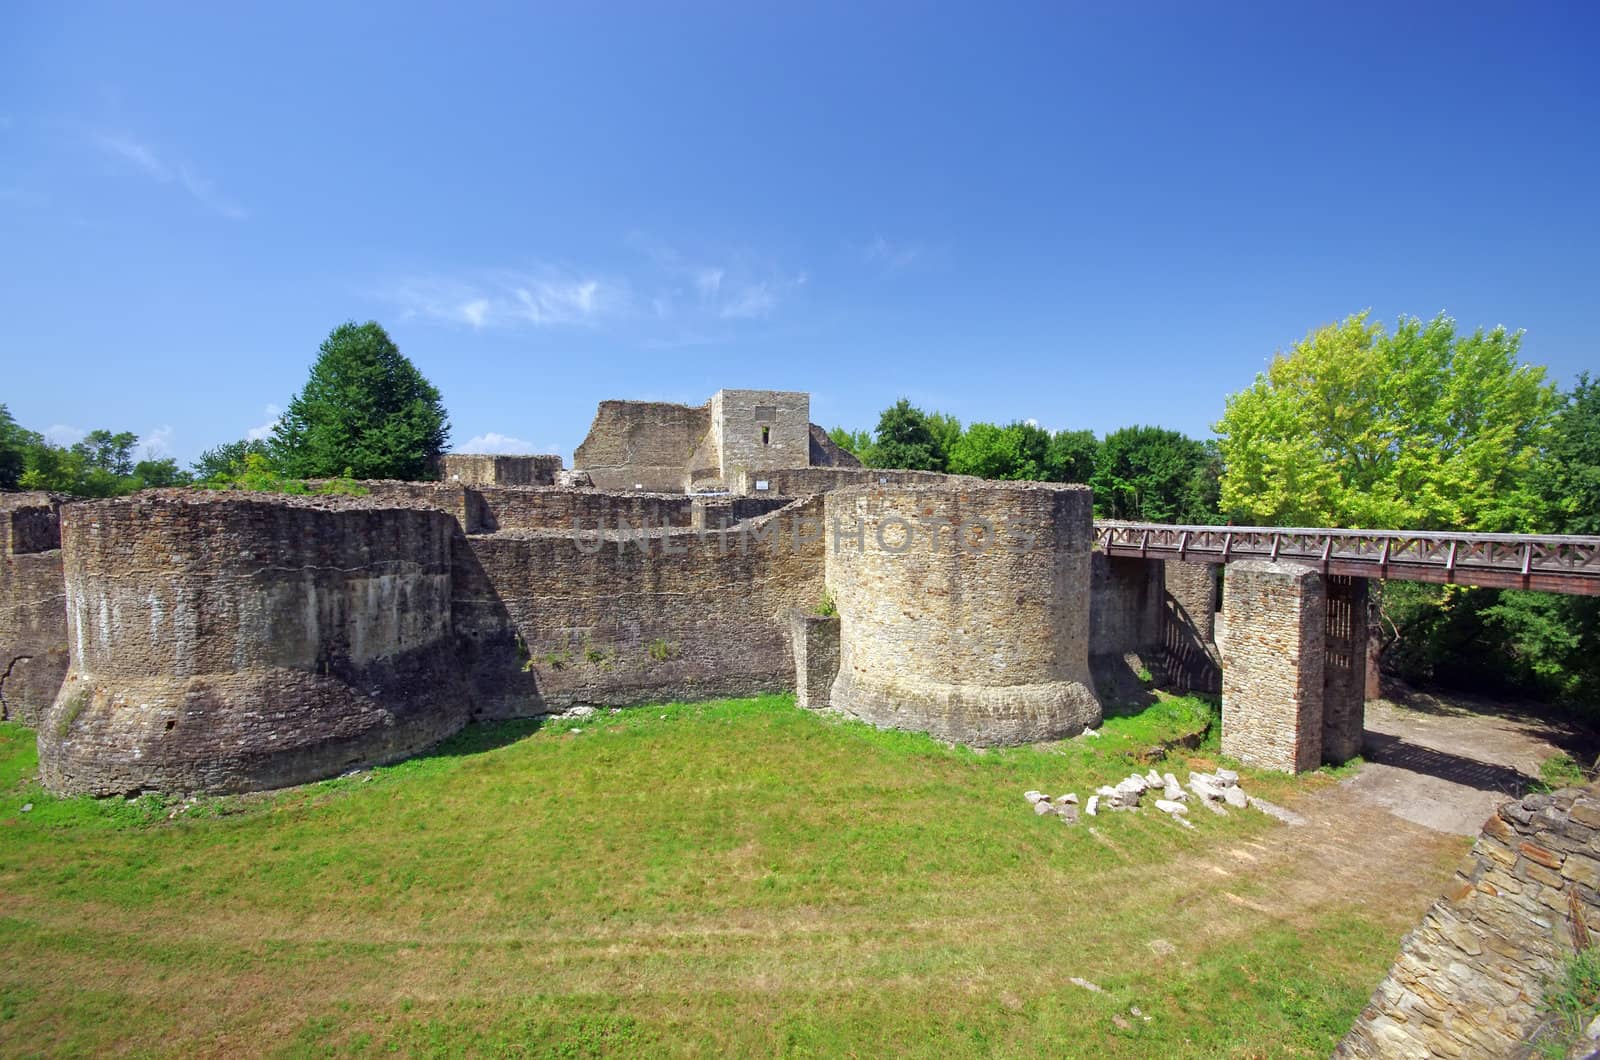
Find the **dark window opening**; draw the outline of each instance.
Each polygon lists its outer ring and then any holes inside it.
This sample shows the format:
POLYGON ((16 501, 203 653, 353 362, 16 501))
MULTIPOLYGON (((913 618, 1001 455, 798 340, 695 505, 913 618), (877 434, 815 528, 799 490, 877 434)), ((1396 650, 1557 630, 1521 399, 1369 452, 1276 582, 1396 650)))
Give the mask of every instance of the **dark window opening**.
POLYGON ((766 426, 762 426, 761 431, 761 440, 764 447, 770 443, 770 427, 766 426))

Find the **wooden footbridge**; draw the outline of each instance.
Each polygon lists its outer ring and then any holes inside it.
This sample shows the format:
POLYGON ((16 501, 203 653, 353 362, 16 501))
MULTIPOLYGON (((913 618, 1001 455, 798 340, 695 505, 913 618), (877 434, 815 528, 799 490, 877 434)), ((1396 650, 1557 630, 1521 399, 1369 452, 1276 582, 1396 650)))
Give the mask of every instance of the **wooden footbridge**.
POLYGON ((1600 595, 1600 537, 1298 528, 1175 525, 1096 520, 1094 544, 1110 556, 1150 559, 1172 559, 1215 564, 1249 559, 1290 561, 1311 566, 1323 574, 1542 591, 1579 595, 1600 595))

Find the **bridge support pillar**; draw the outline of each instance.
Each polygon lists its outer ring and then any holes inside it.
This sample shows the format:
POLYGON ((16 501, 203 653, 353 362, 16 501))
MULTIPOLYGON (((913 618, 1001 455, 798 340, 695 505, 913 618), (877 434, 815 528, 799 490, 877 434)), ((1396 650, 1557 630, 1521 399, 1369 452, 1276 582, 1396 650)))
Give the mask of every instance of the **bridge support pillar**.
POLYGON ((1323 710, 1322 760, 1329 763, 1339 764, 1360 753, 1363 741, 1367 670, 1369 583, 1367 579, 1334 575, 1325 578, 1326 622, 1323 710))
POLYGON ((1321 765, 1324 723, 1327 602, 1323 578, 1312 568, 1286 562, 1242 561, 1229 565, 1225 573, 1223 611, 1227 629, 1222 671, 1222 752, 1252 766, 1291 772, 1309 771, 1321 765))

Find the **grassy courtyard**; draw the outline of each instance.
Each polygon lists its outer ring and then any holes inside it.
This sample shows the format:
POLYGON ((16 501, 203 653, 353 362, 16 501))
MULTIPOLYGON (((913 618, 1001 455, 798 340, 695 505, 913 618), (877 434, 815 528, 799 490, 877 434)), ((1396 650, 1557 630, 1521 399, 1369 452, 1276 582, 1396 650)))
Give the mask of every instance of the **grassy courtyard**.
MULTIPOLYGON (((193 802, 56 800, 37 788, 32 732, 0 724, 0 1054, 366 1055, 389 1052, 464 1055, 738 1054, 781 1055, 1323 1056, 1345 1030, 1465 844, 1449 837, 1417 842, 1403 894, 1351 866, 1347 879, 1282 846, 1294 830, 1253 811, 1217 818, 1196 809, 1191 832, 1153 811, 1102 816, 1074 829, 1030 811, 1023 790, 1088 792, 1126 775, 1149 746, 1204 726, 1210 707, 1178 698, 1106 722, 1102 738, 983 754, 799 711, 787 696, 607 712, 580 721, 479 726, 422 759, 285 792, 193 802)), ((1331 786, 1331 779, 1245 777, 1252 792, 1291 803, 1331 786)), ((1177 753, 1162 769, 1216 764, 1205 746, 1177 753)))

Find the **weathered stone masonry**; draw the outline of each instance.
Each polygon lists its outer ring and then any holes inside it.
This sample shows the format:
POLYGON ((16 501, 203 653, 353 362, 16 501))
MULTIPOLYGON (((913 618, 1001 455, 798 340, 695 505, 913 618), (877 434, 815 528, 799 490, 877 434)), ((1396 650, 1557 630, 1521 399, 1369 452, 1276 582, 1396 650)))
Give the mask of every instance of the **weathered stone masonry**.
POLYGON ((977 486, 864 486, 826 493, 828 530, 827 583, 838 610, 841 628, 840 668, 831 693, 832 705, 876 724, 922 730, 944 739, 973 744, 1013 744, 1070 736, 1100 722, 1101 712, 1089 672, 1091 493, 1083 486, 983 483, 977 486))
POLYGON ((1574 940, 1600 928, 1600 794, 1592 786, 1505 802, 1488 822, 1454 876, 1447 894, 1431 906, 1420 925, 1403 940, 1399 957, 1334 1055, 1346 1058, 1514 1057, 1537 1021, 1539 999, 1562 958, 1573 951, 1574 940))
POLYGON ((1324 631, 1327 614, 1322 580, 1314 570, 1295 564, 1248 561, 1229 565, 1224 588, 1224 608, 1228 629, 1222 678, 1223 752, 1251 765, 1291 772, 1315 769, 1322 761, 1324 631))
POLYGON ((406 756, 459 729, 471 707, 454 654, 450 616, 453 520, 442 511, 372 508, 350 501, 158 491, 123 499, 67 505, 60 518, 71 668, 39 728, 42 778, 51 789, 104 795, 140 791, 239 791, 298 783, 335 774, 353 766, 406 756))
POLYGON ((67 627, 59 527, 59 500, 41 492, 0 496, 0 615, 0 719, 36 726, 56 694, 68 668, 67 627))

